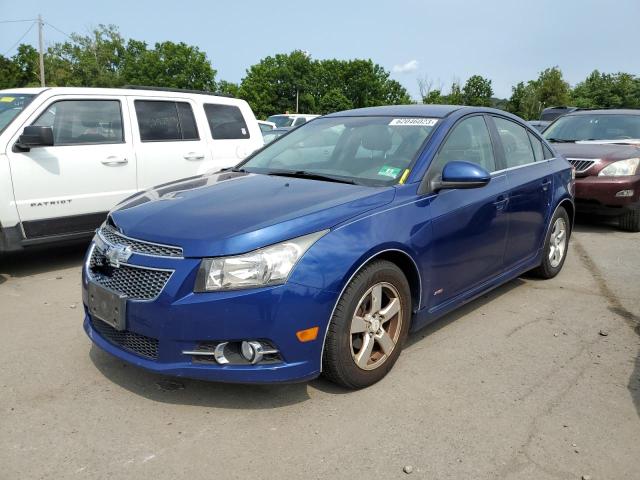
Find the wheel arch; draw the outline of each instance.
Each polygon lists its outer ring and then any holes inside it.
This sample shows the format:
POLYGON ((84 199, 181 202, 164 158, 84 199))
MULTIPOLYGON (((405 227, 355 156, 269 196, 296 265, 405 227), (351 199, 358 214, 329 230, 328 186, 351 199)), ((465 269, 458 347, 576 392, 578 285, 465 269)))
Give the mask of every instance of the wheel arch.
POLYGON ((422 282, 418 267, 416 262, 410 254, 403 250, 393 248, 389 248, 378 252, 371 255, 364 260, 356 263, 357 267, 352 269, 352 273, 343 284, 340 292, 331 311, 325 330, 322 345, 320 359, 320 370, 322 371, 323 360, 327 335, 329 330, 329 327, 337 306, 345 290, 355 276, 364 268, 368 265, 378 260, 386 260, 398 266, 407 279, 410 289, 412 304, 412 312, 419 310, 421 305, 422 291, 422 282))

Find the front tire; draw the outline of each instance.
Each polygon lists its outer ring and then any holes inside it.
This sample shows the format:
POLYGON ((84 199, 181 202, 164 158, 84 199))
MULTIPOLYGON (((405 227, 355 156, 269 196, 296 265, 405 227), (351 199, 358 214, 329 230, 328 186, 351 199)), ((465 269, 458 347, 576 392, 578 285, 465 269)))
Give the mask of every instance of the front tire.
POLYGON ((620 217, 619 222, 620 228, 626 231, 633 232, 640 232, 640 209, 633 209, 628 211, 620 217))
POLYGON ((567 211, 562 207, 558 207, 551 221, 545 241, 543 252, 543 257, 541 263, 532 273, 541 278, 550 279, 556 276, 562 268, 566 258, 571 225, 567 211))
POLYGON ((323 373, 328 379, 345 387, 355 389, 363 388, 375 383, 384 377, 397 361, 408 333, 411 316, 411 300, 410 289, 407 279, 399 267, 389 261, 377 260, 366 266, 352 279, 339 300, 329 326, 323 354, 323 373))

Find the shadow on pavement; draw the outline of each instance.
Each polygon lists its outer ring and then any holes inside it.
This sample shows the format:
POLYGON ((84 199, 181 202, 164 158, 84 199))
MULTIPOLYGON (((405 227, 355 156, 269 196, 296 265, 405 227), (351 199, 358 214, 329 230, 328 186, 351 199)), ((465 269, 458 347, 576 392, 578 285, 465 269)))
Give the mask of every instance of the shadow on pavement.
POLYGON ((619 227, 615 218, 605 217, 590 216, 582 214, 577 214, 575 219, 574 232, 593 233, 600 233, 607 234, 607 233, 623 231, 619 227))
POLYGON ((48 272, 50 271, 80 266, 89 243, 85 241, 63 246, 53 246, 29 249, 15 253, 0 255, 0 285, 5 281, 7 276, 14 277, 24 277, 48 272))
POLYGON ((215 408, 236 409, 272 409, 299 403, 309 399, 307 383, 270 385, 249 385, 209 382, 183 378, 162 376, 128 364, 109 355, 92 344, 89 354, 91 360, 98 370, 112 382, 135 394, 157 402, 215 408))

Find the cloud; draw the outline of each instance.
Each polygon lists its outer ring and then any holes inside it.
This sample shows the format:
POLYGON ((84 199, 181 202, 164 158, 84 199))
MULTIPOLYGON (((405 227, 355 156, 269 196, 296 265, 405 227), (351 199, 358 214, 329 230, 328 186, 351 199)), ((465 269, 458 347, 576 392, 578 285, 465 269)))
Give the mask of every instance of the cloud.
POLYGON ((414 59, 407 62, 403 64, 393 66, 392 70, 394 73, 398 73, 402 74, 407 73, 412 73, 417 71, 419 65, 418 61, 414 59))

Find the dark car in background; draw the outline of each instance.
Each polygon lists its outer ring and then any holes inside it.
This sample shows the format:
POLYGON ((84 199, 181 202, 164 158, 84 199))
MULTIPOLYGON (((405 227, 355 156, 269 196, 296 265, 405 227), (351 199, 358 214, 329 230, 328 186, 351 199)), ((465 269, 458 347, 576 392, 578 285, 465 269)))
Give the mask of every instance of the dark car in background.
POLYGON ((543 135, 574 166, 576 175, 575 196, 577 211, 588 214, 617 217, 621 228, 633 232, 640 232, 640 110, 578 110, 560 117, 546 129, 543 135))
POLYGON ((553 107, 548 107, 542 110, 540 118, 541 121, 549 122, 549 123, 561 116, 578 110, 578 107, 566 106, 551 106, 553 107))

